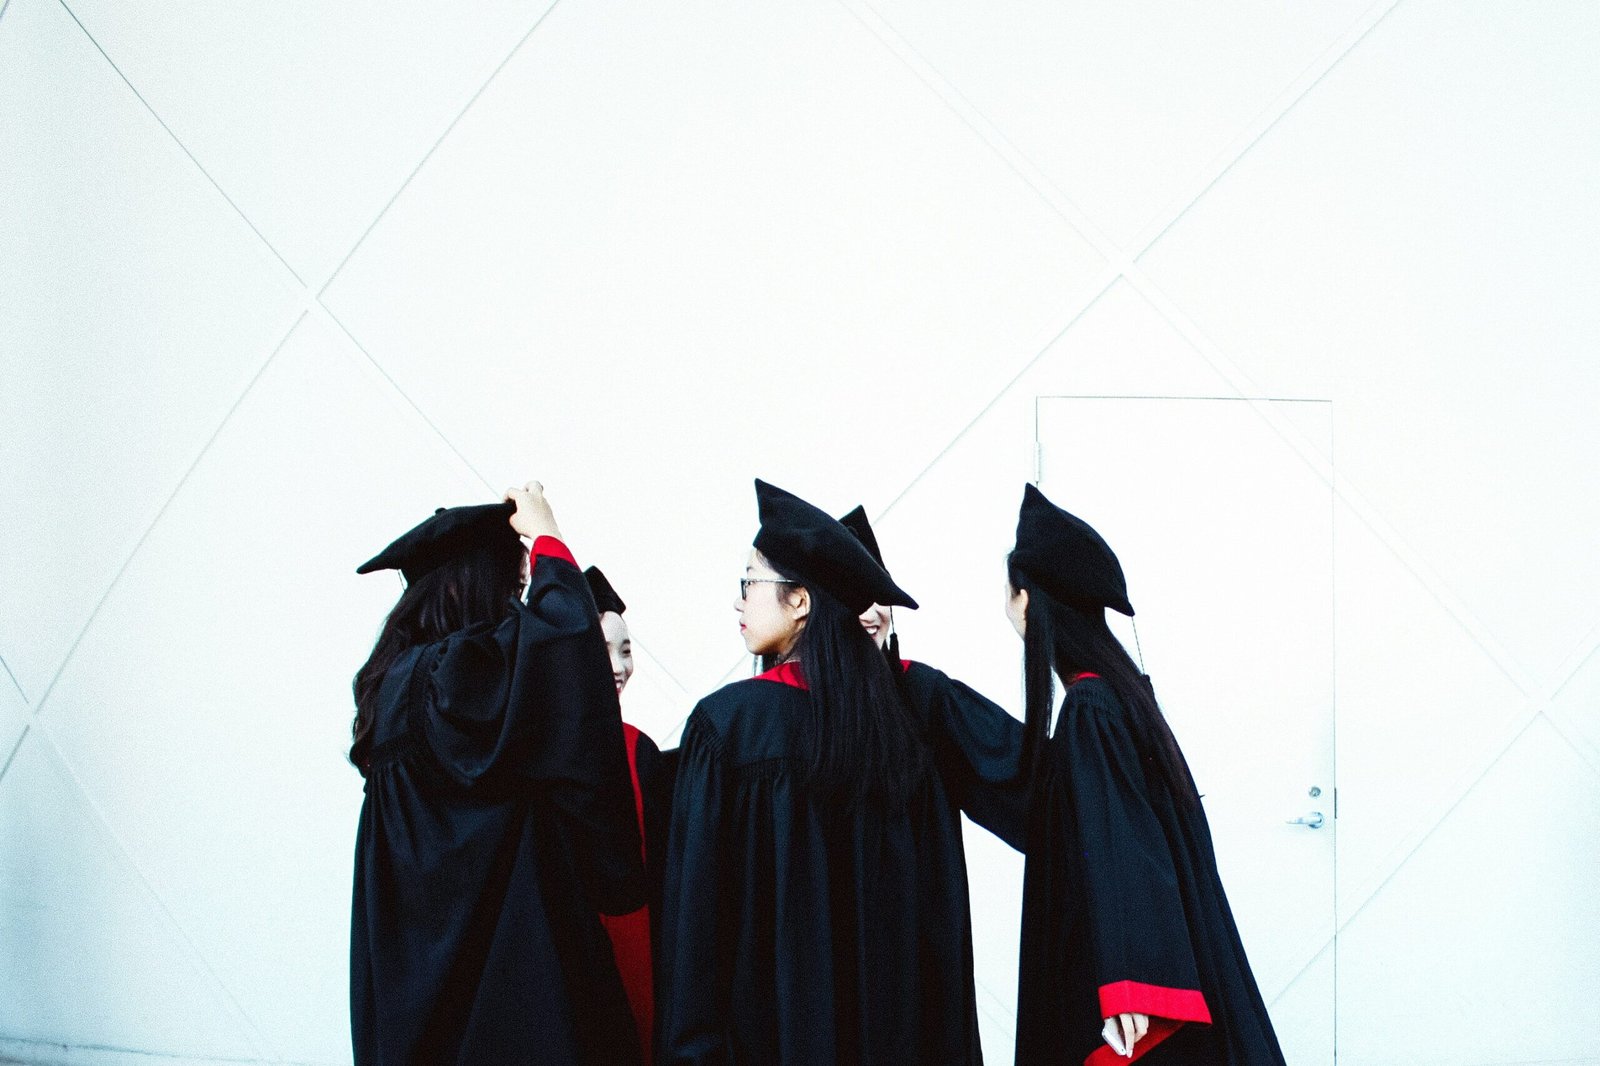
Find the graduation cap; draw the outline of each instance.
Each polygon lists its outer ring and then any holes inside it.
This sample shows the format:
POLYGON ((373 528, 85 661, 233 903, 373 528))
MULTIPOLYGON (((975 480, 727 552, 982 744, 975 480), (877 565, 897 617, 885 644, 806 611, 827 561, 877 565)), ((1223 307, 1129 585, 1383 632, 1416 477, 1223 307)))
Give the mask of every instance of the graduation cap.
POLYGON ((1051 596, 1068 605, 1083 608, 1110 608, 1131 617, 1135 612, 1128 599, 1125 578, 1116 556, 1101 536, 1085 522, 1053 503, 1032 484, 1027 484, 1020 510, 1012 563, 1051 596))
POLYGON ((761 526, 753 542, 756 549, 780 566, 791 569, 859 614, 874 603, 917 608, 916 600, 897 586, 866 546, 844 525, 821 510, 790 493, 757 479, 755 485, 761 526))
POLYGON ((599 567, 591 566, 585 569, 584 573, 599 614, 610 612, 620 615, 625 614, 626 606, 599 567))
POLYGON ((869 550, 877 564, 886 568, 880 548, 863 506, 859 505, 838 520, 869 550))
POLYGON ((358 575, 385 569, 400 569, 409 585, 453 557, 501 541, 509 542, 518 539, 508 520, 517 508, 514 502, 506 501, 501 503, 437 509, 434 514, 395 540, 376 556, 357 568, 358 575))

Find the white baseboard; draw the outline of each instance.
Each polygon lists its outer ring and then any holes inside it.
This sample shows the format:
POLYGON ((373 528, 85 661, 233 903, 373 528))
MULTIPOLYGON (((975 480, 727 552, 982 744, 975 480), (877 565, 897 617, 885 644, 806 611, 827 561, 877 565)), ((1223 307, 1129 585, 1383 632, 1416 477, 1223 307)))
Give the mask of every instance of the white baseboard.
POLYGON ((121 1048, 78 1046, 53 1042, 0 1037, 0 1066, 348 1066, 348 1064, 276 1063, 266 1058, 209 1058, 121 1048))

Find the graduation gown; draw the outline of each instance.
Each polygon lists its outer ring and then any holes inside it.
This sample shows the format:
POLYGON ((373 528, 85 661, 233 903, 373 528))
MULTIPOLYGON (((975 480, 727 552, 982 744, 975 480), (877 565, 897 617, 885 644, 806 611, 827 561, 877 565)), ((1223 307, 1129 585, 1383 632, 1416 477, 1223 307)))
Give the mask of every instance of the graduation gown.
POLYGON ((355 1066, 451 1066, 638 1063, 640 1045, 598 912, 632 912, 645 902, 639 832, 618 706, 604 644, 585 581, 559 540, 537 540, 528 596, 503 622, 466 629, 404 655, 383 679, 357 839, 351 941, 351 1015, 355 1066))
POLYGON ((1244 952, 1219 878, 1206 818, 1191 785, 1181 800, 1142 767, 1122 704, 1108 684, 1093 674, 1069 684, 1036 786, 1028 831, 1021 940, 1016 1063, 1021 1066, 1127 1063, 1100 1038, 1104 1018, 1126 1012, 1149 1014, 1151 1030, 1135 1047, 1135 1060, 1190 1066, 1281 1066, 1284 1061, 1244 952))
POLYGON ((647 879, 647 905, 626 915, 601 915, 601 922, 608 936, 640 1038, 642 1066, 653 1066, 655 995, 654 958, 657 944, 655 915, 660 913, 662 858, 665 851, 676 750, 663 754, 649 736, 626 722, 623 727, 647 879))
POLYGON ((980 1063, 968 894, 960 818, 962 804, 1015 844, 1025 828, 1025 805, 979 798, 1014 789, 1021 739, 1020 722, 933 668, 906 663, 905 691, 924 724, 934 763, 903 810, 834 804, 807 790, 794 740, 810 699, 792 663, 725 687, 700 701, 685 727, 675 787, 662 916, 661 1062, 679 1066, 800 1066, 980 1063))

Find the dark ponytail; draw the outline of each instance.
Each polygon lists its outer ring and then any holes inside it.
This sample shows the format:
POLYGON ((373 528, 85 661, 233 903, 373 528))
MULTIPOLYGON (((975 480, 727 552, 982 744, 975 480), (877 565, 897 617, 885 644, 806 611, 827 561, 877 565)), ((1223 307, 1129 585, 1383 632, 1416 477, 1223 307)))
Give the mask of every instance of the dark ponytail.
MULTIPOLYGON (((1030 589, 1024 629, 1024 734, 1022 752, 1022 767, 1029 783, 1035 780, 1054 709, 1054 612, 1048 599, 1040 590, 1030 589)), ((1013 590, 1027 587, 1019 583, 1020 575, 1013 569, 1009 577, 1013 590)))
POLYGON ((454 632, 482 622, 495 622, 507 616, 513 608, 521 578, 522 545, 513 532, 505 540, 450 559, 408 585, 385 620, 372 652, 353 679, 353 691, 357 710, 352 726, 353 743, 349 753, 350 762, 365 771, 379 694, 385 674, 410 648, 440 640, 454 632))
MULTIPOLYGON (((883 652, 861 626, 858 615, 827 592, 768 559, 782 577, 808 589, 811 609, 794 651, 809 691, 809 711, 799 731, 799 750, 807 765, 807 784, 849 806, 875 804, 895 808, 905 805, 932 764, 927 743, 903 694, 897 661, 892 670, 883 652)), ((780 589, 779 595, 792 594, 793 588, 780 589)))
POLYGON ((1159 782, 1182 805, 1196 800, 1194 785, 1184 757, 1158 705, 1150 682, 1107 625, 1104 608, 1085 609, 1061 603, 1031 581, 1008 558, 1008 578, 1013 589, 1029 591, 1024 638, 1025 724, 1022 764, 1030 782, 1035 781, 1054 710, 1054 679, 1058 674, 1065 682, 1082 672, 1097 674, 1110 686, 1127 713, 1130 731, 1148 780, 1159 782))

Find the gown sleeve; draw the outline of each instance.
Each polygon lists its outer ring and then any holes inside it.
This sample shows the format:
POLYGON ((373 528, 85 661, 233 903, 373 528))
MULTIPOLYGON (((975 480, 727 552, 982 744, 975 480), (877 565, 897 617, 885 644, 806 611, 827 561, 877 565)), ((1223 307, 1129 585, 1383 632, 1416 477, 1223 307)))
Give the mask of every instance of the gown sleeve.
POLYGON ((643 825, 647 878, 650 883, 652 912, 659 914, 661 907, 661 892, 679 750, 675 748, 663 752, 648 736, 640 735, 636 761, 643 812, 643 825))
POLYGON ((439 767, 457 786, 468 789, 531 788, 544 796, 562 822, 594 910, 608 914, 628 913, 645 903, 637 812, 617 699, 604 642, 584 577, 561 542, 541 537, 535 543, 526 605, 520 602, 498 626, 467 629, 446 639, 432 663, 421 730, 439 767))
MULTIPOLYGON (((1102 1019, 1125 1012, 1150 1015, 1150 1033, 1135 1045, 1135 1060, 1187 1023, 1211 1023, 1211 1014, 1201 990, 1182 895, 1166 832, 1149 800, 1145 776, 1123 709, 1103 696, 1069 694, 1051 748, 1067 787, 1083 854, 1082 885, 1088 917, 1088 935, 1102 1019)), ((1088 1066, 1129 1061, 1103 1045, 1087 1060, 1088 1066)))
POLYGON ((721 910, 726 905, 720 873, 724 868, 724 821, 729 800, 718 734, 697 711, 687 723, 678 755, 669 840, 665 863, 661 925, 661 1001, 658 1006, 663 1066, 709 1066, 728 1063, 727 1040, 731 961, 723 934, 721 910))
POLYGON ((1019 774, 1023 725, 1009 713, 968 686, 932 668, 913 665, 913 669, 924 671, 934 679, 929 699, 939 761, 946 785, 963 811, 978 824, 998 836, 1017 851, 1025 851, 1028 808, 1027 786, 1019 774))

